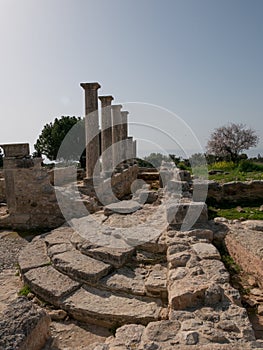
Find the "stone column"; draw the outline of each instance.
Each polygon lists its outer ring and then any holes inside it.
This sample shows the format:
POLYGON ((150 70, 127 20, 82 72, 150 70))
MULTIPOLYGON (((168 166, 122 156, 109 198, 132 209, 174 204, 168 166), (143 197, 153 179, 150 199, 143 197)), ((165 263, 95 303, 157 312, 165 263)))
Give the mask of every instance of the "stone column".
POLYGON ((126 141, 128 137, 128 116, 129 112, 127 111, 121 111, 121 117, 122 121, 121 130, 121 140, 125 142, 122 142, 122 158, 123 160, 127 160, 127 143, 126 141))
POLYGON ((132 160, 133 158, 133 137, 128 137, 127 140, 127 158, 128 160, 132 160))
POLYGON ((99 130, 98 107, 98 93, 97 91, 100 87, 99 83, 95 82, 91 83, 81 83, 80 85, 85 91, 85 123, 86 145, 86 178, 90 179, 101 176, 100 175, 99 163, 97 163, 99 159, 99 130))
POLYGON ((121 115, 121 111, 122 105, 112 105, 112 136, 113 156, 113 167, 116 167, 121 161, 121 151, 120 147, 121 135, 122 124, 121 115))
POLYGON ((101 141, 102 163, 102 168, 103 176, 106 177, 110 176, 112 172, 112 162, 113 158, 112 149, 112 126, 111 107, 111 103, 114 98, 111 96, 99 96, 101 103, 102 110, 101 111, 101 141))
POLYGON ((137 141, 135 140, 133 140, 133 158, 135 159, 137 156, 137 141))

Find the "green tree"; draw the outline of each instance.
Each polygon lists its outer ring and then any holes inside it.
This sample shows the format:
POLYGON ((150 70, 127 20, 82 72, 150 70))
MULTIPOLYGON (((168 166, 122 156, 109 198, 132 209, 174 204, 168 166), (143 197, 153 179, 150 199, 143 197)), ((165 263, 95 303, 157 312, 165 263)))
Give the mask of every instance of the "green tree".
POLYGON ((173 160, 168 156, 166 156, 160 153, 152 153, 148 156, 144 157, 144 161, 145 161, 149 163, 154 167, 160 167, 163 160, 164 161, 170 162, 173 160))
POLYGON ((78 117, 72 116, 63 116, 59 119, 57 118, 52 122, 45 125, 43 129, 34 146, 37 155, 41 154, 46 156, 50 160, 56 160, 61 145, 66 135, 68 140, 67 145, 67 150, 64 152, 62 152, 63 156, 63 160, 79 160, 79 154, 82 154, 85 148, 85 135, 84 120, 78 117), (74 132, 69 134, 68 134, 71 129, 75 126, 74 132), (81 153, 78 152, 81 147, 81 153))

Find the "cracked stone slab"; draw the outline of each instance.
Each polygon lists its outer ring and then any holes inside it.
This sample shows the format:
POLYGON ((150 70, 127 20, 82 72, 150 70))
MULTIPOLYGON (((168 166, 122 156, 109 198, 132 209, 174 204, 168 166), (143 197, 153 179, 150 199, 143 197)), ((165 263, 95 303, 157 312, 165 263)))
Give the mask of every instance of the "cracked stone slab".
POLYGON ((75 290, 81 285, 67 276, 61 273, 49 265, 49 266, 42 267, 30 270, 23 275, 24 280, 35 294, 39 295, 42 299, 51 303, 55 305, 61 305, 61 299, 75 290))
POLYGON ((138 210, 142 209, 142 207, 137 201, 131 200, 124 200, 116 203, 112 203, 105 206, 104 209, 104 215, 108 216, 114 213, 125 214, 129 214, 133 213, 138 210))
POLYGON ((144 283, 145 277, 147 273, 147 270, 143 268, 135 268, 123 267, 112 273, 111 275, 107 276, 100 280, 99 285, 104 289, 110 290, 116 292, 121 292, 130 293, 136 295, 145 295, 145 287, 144 283))
POLYGON ((71 242, 75 248, 79 250, 84 254, 88 256, 97 260, 100 260, 113 266, 117 268, 122 266, 131 258, 134 253, 134 248, 130 246, 126 245, 122 248, 122 247, 101 246, 93 243, 83 237, 76 232, 71 236, 71 242))
POLYGON ((70 227, 66 226, 62 226, 52 231, 44 236, 44 239, 48 246, 51 246, 55 244, 62 244, 70 240, 71 235, 74 233, 74 229, 70 227))
POLYGON ((131 247, 126 249, 106 247, 90 247, 86 248, 84 244, 80 249, 81 252, 86 255, 95 259, 100 260, 104 262, 112 265, 116 268, 118 268, 124 265, 132 256, 134 252, 134 248, 131 247))
POLYGON ((150 299, 135 297, 132 298, 110 293, 110 292, 89 287, 87 288, 81 288, 64 300, 63 307, 73 317, 83 322, 88 322, 98 324, 107 327, 137 322, 136 323, 146 324, 159 318, 162 309, 161 302, 157 300, 154 302, 150 299))
POLYGON ((76 250, 71 250, 58 254, 54 255, 52 259, 53 265, 60 271, 66 274, 75 279, 85 283, 92 284, 96 283, 98 280, 106 275, 110 272, 112 268, 109 264, 105 264, 104 262, 94 259, 86 255, 82 254, 76 250))
POLYGON ((39 239, 27 245, 21 252, 18 259, 19 266, 21 271, 24 273, 29 270, 32 269, 50 264, 50 260, 47 254, 46 244, 43 240, 39 239))
POLYGON ((71 243, 62 243, 60 244, 55 244, 47 248, 48 256, 52 258, 54 255, 64 253, 68 251, 70 251, 74 249, 71 243))

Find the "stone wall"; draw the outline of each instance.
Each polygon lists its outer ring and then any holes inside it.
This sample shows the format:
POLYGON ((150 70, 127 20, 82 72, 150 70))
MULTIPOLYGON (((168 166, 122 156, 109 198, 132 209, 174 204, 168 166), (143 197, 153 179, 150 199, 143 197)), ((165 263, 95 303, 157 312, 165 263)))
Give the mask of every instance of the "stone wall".
POLYGON ((262 250, 263 242, 263 237, 262 233, 263 229, 263 221, 251 221, 249 220, 245 222, 240 222, 229 226, 230 229, 225 239, 225 243, 228 250, 230 254, 238 265, 246 272, 253 275, 261 289, 263 286, 263 248, 262 250))
POLYGON ((22 229, 47 228, 57 227, 65 221, 58 206, 54 189, 50 182, 50 178, 45 168, 41 166, 42 158, 31 158, 29 155, 19 151, 26 151, 28 148, 23 145, 4 145, 3 147, 6 155, 11 157, 5 156, 4 161, 4 171, 6 196, 9 214, 0 220, 0 227, 9 227, 22 229))
POLYGON ((226 183, 222 185, 218 183, 213 181, 209 181, 208 190, 207 203, 212 204, 226 205, 228 204, 241 205, 248 204, 255 205, 262 204, 263 192, 263 181, 257 180, 259 181, 251 181, 241 182, 239 181, 226 183))
POLYGON ((4 178, 0 178, 0 202, 6 202, 5 186, 5 182, 4 178))

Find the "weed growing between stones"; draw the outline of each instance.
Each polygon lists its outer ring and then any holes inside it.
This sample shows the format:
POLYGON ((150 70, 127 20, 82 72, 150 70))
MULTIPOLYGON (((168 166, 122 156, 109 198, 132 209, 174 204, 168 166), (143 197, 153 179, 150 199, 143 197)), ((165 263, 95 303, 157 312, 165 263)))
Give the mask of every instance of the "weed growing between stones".
POLYGON ((31 294, 31 290, 29 286, 25 284, 20 290, 18 293, 19 296, 27 296, 30 292, 31 294))

